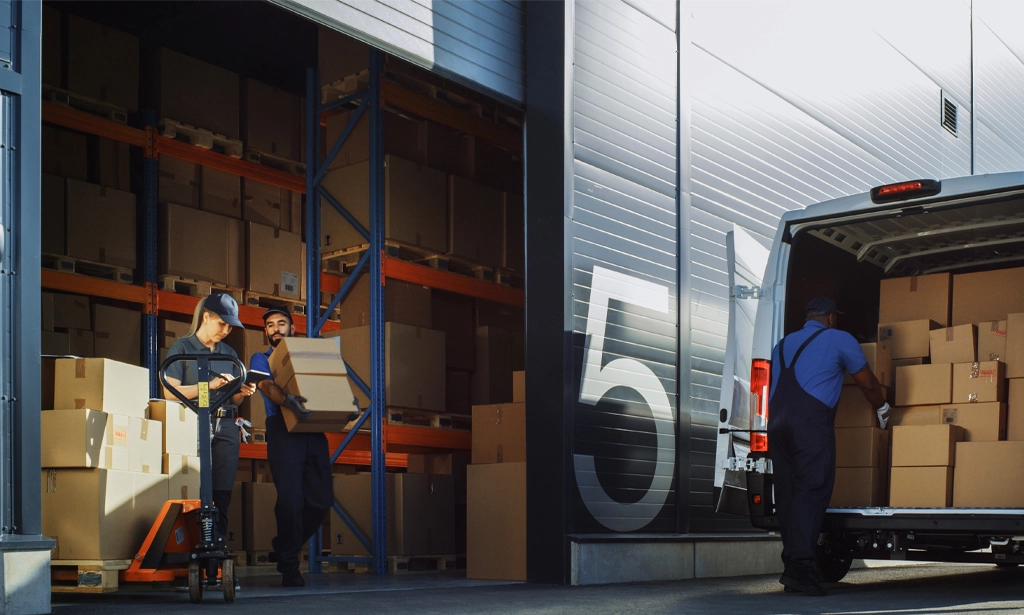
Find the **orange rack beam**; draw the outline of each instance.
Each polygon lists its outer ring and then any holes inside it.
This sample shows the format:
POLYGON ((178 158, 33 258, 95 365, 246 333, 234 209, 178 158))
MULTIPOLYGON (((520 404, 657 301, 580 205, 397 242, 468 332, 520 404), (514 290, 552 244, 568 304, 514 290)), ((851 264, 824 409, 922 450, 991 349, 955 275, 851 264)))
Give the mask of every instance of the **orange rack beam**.
MULTIPOLYGON (((164 291, 157 291, 157 299, 156 304, 157 312, 169 312, 187 315, 192 315, 200 298, 164 291)), ((261 329, 264 325, 262 318, 265 309, 261 308, 239 305, 239 318, 243 324, 261 329)), ((306 317, 299 315, 293 315, 293 319, 297 332, 304 335, 306 331, 306 317)), ((322 327, 321 331, 328 331, 341 328, 338 322, 328 321, 322 327)))
POLYGON ((80 294, 99 296, 110 299, 126 301, 145 305, 150 300, 150 292, 146 287, 120 283, 91 277, 45 269, 41 273, 41 281, 44 288, 80 294))
POLYGON ((150 147, 150 138, 147 131, 135 128, 47 101, 42 101, 42 121, 77 130, 144 148, 150 147))
POLYGON ((243 177, 301 193, 305 193, 306 187, 305 177, 295 175, 265 166, 242 160, 162 136, 154 136, 154 147, 157 154, 170 156, 216 169, 243 177))
MULTIPOLYGON (((340 455, 336 463, 340 464, 370 466, 371 462, 369 450, 352 450, 356 442, 352 442, 348 448, 340 455)), ((240 447, 239 458, 244 459, 267 459, 267 446, 263 444, 242 443, 240 447)), ((386 468, 408 468, 408 455, 397 453, 387 453, 386 458, 386 468)), ((340 443, 342 438, 340 434, 328 434, 329 447, 333 450, 340 443)))
POLYGON ((383 270, 385 277, 417 284, 470 296, 499 303, 520 307, 525 306, 525 295, 524 291, 458 274, 442 271, 392 258, 386 257, 383 260, 383 270))

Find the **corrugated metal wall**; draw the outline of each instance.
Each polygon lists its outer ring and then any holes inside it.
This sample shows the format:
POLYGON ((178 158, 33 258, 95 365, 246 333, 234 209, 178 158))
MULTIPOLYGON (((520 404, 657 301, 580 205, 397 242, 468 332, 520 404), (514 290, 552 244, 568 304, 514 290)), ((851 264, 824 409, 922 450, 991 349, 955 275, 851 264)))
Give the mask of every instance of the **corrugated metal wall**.
MULTIPOLYGON (((585 349, 603 340, 603 353, 588 360, 597 375, 587 384, 609 389, 596 404, 577 402, 574 411, 573 449, 577 487, 573 511, 573 531, 628 530, 675 531, 675 434, 677 323, 677 40, 674 2, 578 1, 574 6, 572 127, 573 131, 573 175, 572 240, 574 324, 574 366, 582 371, 585 349), (606 316, 591 302, 595 267, 618 273, 601 279, 623 290, 619 300, 613 288, 606 316), (630 305, 647 291, 660 300, 663 310, 630 305), (657 425, 650 399, 666 395, 668 407, 657 425), (598 322, 605 327, 602 340, 587 339, 588 325, 593 333, 598 322), (636 359, 642 366, 623 363, 621 359, 636 359), (657 377, 644 381, 645 368, 657 377), (583 458, 593 458, 591 473, 583 458)), ((583 372, 576 371, 577 388, 583 372)))
POLYGON ((975 170, 977 174, 1024 170, 1024 36, 1020 27, 1024 22, 1024 4, 989 0, 974 3, 973 34, 974 38, 975 124, 976 137, 975 170))
POLYGON ((681 144, 690 175, 690 245, 682 257, 690 262, 690 278, 682 281, 691 316, 682 327, 689 340, 690 379, 681 384, 681 421, 690 421, 689 531, 749 528, 745 521, 714 515, 712 499, 719 396, 727 326, 728 300, 725 235, 735 222, 769 247, 782 213, 830 198, 864 191, 886 181, 919 177, 939 178, 971 174, 971 5, 956 0, 926 4, 915 2, 876 4, 809 3, 687 4, 682 13, 689 34, 681 68, 684 114, 690 116, 689 141, 681 144), (941 102, 943 94, 958 106, 958 129, 955 137, 941 126, 941 102))
POLYGON ((524 102, 525 25, 523 0, 270 0, 275 3, 413 63, 449 74, 472 86, 481 87, 515 103, 524 102))

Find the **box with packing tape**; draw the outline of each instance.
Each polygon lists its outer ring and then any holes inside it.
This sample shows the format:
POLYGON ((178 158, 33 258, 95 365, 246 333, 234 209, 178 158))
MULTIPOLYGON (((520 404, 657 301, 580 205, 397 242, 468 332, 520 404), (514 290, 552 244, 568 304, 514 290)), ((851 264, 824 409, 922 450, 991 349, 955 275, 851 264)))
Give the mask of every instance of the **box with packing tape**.
MULTIPOLYGON (((200 468, 198 456, 191 456, 171 453, 163 455, 163 472, 168 478, 168 499, 174 500, 179 499, 199 499, 200 477, 200 468)), ((235 507, 241 508, 241 502, 235 502, 235 507)))
POLYGON ((198 456, 197 432, 198 426, 198 416, 190 409, 175 401, 165 400, 150 400, 149 405, 150 419, 161 422, 163 426, 163 441, 162 454, 178 454, 188 456, 198 456))
POLYGON ((944 508, 953 505, 954 481, 954 468, 947 466, 921 466, 919 467, 893 467, 891 472, 889 505, 893 507, 925 507, 944 508))
POLYGON ((952 293, 952 278, 950 273, 940 273, 928 275, 888 279, 880 281, 879 322, 898 322, 916 320, 934 320, 942 326, 947 326, 949 322, 952 293))
POLYGON ((90 409, 75 410, 49 410, 41 413, 41 465, 45 468, 97 468, 117 470, 129 470, 129 449, 130 417, 110 414, 90 409))
POLYGON ((135 472, 157 474, 162 473, 163 435, 163 425, 158 421, 131 417, 129 425, 129 470, 135 472))
POLYGON ((953 505, 959 507, 1024 507, 1024 442, 962 442, 957 444, 957 463, 954 484, 953 505))
POLYGON ((939 323, 931 320, 918 320, 889 323, 880 323, 878 327, 878 342, 887 345, 892 359, 921 358, 929 356, 930 348, 930 334, 932 330, 940 328, 939 323))
POLYGON ((829 504, 829 508, 868 507, 883 506, 887 503, 888 485, 888 467, 837 467, 832 497, 829 504))
POLYGON ((998 320, 977 323, 977 361, 996 361, 1005 360, 1007 335, 1007 320, 998 320))
POLYGON ((526 462, 526 425, 525 404, 511 404, 474 406, 472 412, 472 463, 476 464, 526 462))
POLYGON ((930 330, 930 358, 932 363, 965 363, 974 362, 977 358, 976 352, 977 328, 974 324, 930 330))
POLYGON ((839 428, 835 429, 836 449, 836 467, 884 467, 888 465, 890 435, 888 431, 874 427, 862 427, 858 428, 839 428))
POLYGON ((898 384, 895 397, 897 406, 939 405, 950 403, 952 399, 952 364, 929 364, 902 366, 898 367, 896 377, 898 384))
POLYGON ((892 444, 892 467, 955 466, 955 444, 963 440, 964 431, 961 426, 943 424, 941 425, 901 426, 893 427, 892 444))
POLYGON ((341 431, 350 420, 351 415, 358 410, 341 353, 340 344, 338 338, 328 339, 284 338, 271 354, 269 363, 274 382, 288 394, 305 397, 307 401, 304 406, 313 413, 309 417, 301 420, 290 409, 282 408, 282 414, 289 431, 310 432, 341 431))
POLYGON ((962 363, 953 365, 953 376, 952 403, 979 403, 1004 401, 1006 392, 1005 379, 1005 365, 998 361, 988 361, 984 362, 962 363))
POLYGON ((1015 313, 1007 315, 1005 355, 1001 360, 1006 364, 1006 378, 1024 378, 1024 313, 1015 313))
MULTIPOLYGON (((878 427, 877 413, 858 385, 847 385, 843 387, 836 410, 835 421, 835 427, 839 428, 852 427, 878 427)), ((883 386, 883 393, 888 397, 887 389, 883 386)))
POLYGON ((55 366, 55 379, 54 402, 56 409, 90 409, 147 419, 149 396, 149 370, 108 359, 69 359, 57 359, 55 366))
MULTIPOLYGON (((860 345, 862 351, 867 359, 869 368, 879 381, 882 386, 887 387, 891 386, 892 382, 892 360, 890 350, 887 344, 883 343, 870 343, 860 345)), ((844 377, 844 385, 849 385, 854 384, 853 376, 847 373, 844 377)))

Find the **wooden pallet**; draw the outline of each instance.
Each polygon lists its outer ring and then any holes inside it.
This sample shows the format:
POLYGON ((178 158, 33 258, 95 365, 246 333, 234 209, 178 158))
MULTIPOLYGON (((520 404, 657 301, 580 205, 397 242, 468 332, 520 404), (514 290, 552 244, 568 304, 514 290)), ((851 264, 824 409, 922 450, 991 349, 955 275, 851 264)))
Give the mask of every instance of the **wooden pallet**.
POLYGON ((221 292, 230 295, 240 304, 243 300, 243 290, 219 285, 213 283, 168 275, 158 277, 159 288, 163 291, 197 297, 207 297, 214 291, 221 292))
POLYGON ((190 125, 168 118, 160 119, 159 125, 160 135, 187 143, 201 148, 215 151, 236 158, 243 158, 243 144, 241 140, 230 138, 224 135, 190 125))
POLYGON ((266 309, 275 308, 282 308, 295 315, 305 315, 305 302, 303 301, 279 297, 278 296, 246 291, 244 294, 244 303, 246 306, 266 309))
POLYGON ((125 108, 48 85, 42 85, 42 98, 59 105, 71 108, 88 113, 122 124, 128 124, 128 112, 125 108))
MULTIPOLYGON (((384 252, 387 257, 430 267, 437 270, 460 274, 505 286, 513 286, 518 282, 522 288, 523 276, 506 269, 481 265, 461 257, 393 240, 388 238, 385 242, 384 252)), ((369 244, 358 245, 322 254, 323 269, 324 273, 347 275, 351 273, 361 257, 369 248, 369 244)))
MULTIPOLYGON (((388 556, 388 566, 389 574, 428 573, 451 571, 457 569, 458 555, 449 555, 439 556, 429 555, 427 556, 388 556)), ((364 573, 370 570, 372 564, 363 562, 348 562, 339 564, 339 568, 343 567, 349 571, 359 573, 364 573)))
POLYGON ((110 280, 126 284, 134 284, 134 273, 132 269, 108 264, 94 262, 66 256, 43 253, 41 260, 42 267, 66 273, 72 273, 85 276, 110 280))
POLYGON ((132 560, 52 560, 51 565, 51 590, 55 593, 108 593, 117 591, 119 572, 130 567, 132 560))
POLYGON ((369 70, 364 70, 348 76, 342 79, 332 82, 321 87, 321 105, 338 99, 343 98, 363 89, 367 89, 369 85, 369 70))
POLYGON ((244 159, 251 162, 300 176, 305 176, 306 170, 306 164, 259 150, 255 148, 247 147, 245 151, 244 159))
POLYGON ((266 444, 266 430, 262 429, 252 428, 251 433, 252 443, 259 444, 266 444))
POLYGON ((471 416, 401 408, 387 408, 387 424, 396 425, 417 426, 447 429, 463 429, 467 430, 471 428, 471 416))

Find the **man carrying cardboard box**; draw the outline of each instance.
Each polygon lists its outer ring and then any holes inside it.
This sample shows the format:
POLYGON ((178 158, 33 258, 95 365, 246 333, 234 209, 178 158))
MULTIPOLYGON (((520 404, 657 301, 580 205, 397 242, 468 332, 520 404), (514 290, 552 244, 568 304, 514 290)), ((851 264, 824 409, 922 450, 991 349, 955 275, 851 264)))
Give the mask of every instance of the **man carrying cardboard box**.
POLYGON ((845 374, 850 373, 878 415, 880 426, 884 429, 890 410, 879 382, 869 367, 863 352, 851 334, 835 330, 838 311, 834 300, 819 296, 807 303, 805 327, 782 339, 772 352, 772 386, 769 400, 768 451, 772 462, 779 523, 783 544, 782 560, 786 569, 779 581, 788 592, 800 592, 810 595, 826 595, 813 566, 821 527, 833 491, 836 462, 834 418, 845 374))
MULTIPOLYGON (((303 420, 311 414, 304 406, 306 399, 285 393, 271 378, 258 383, 259 389, 265 400, 267 453, 270 468, 277 490, 275 513, 277 524, 277 534, 272 543, 278 556, 277 570, 282 573, 282 585, 288 587, 301 587, 306 584, 299 570, 299 554, 303 546, 321 525, 333 502, 333 481, 329 447, 324 433, 308 432, 289 432, 279 409, 283 405, 303 420)), ((283 339, 294 335, 295 329, 289 312, 272 307, 263 316, 270 348, 267 352, 254 354, 250 361, 250 369, 270 373, 270 357, 283 339)))

